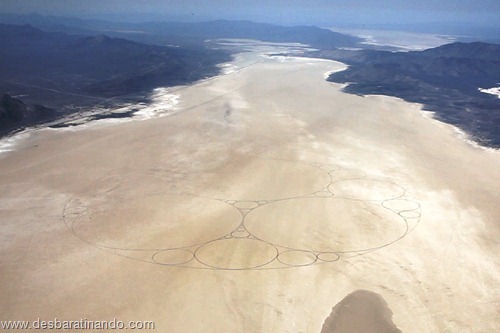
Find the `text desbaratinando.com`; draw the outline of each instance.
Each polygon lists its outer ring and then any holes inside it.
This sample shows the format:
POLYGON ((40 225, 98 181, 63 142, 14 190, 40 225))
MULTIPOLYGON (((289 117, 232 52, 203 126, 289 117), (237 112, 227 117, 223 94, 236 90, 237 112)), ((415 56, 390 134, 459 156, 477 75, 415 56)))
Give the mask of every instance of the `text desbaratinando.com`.
POLYGON ((75 330, 79 329, 84 330, 122 330, 126 329, 133 330, 154 330, 156 325, 153 321, 129 321, 126 323, 120 320, 114 319, 108 321, 90 320, 86 318, 78 320, 62 320, 55 318, 52 320, 43 320, 39 318, 37 320, 31 321, 0 321, 0 328, 5 329, 48 329, 71 330, 75 330))

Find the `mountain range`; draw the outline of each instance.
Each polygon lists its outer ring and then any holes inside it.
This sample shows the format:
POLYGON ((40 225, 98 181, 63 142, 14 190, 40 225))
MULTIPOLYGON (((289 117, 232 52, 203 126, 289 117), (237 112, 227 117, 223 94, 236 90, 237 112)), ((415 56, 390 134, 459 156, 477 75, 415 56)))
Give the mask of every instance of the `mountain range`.
MULTIPOLYGON (((23 117, 1 117, 0 134, 17 127, 29 126, 48 117, 39 113, 41 109, 32 105, 44 105, 61 117, 95 106, 105 107, 120 101, 143 101, 153 88, 188 84, 204 78, 216 75, 220 72, 219 64, 231 60, 231 54, 226 50, 215 49, 207 40, 222 38, 239 38, 256 39, 273 42, 296 42, 329 49, 337 47, 354 45, 360 40, 354 37, 314 27, 286 27, 242 21, 216 21, 200 23, 162 22, 134 23, 122 23, 36 15, 0 14, 0 24, 0 43, 5 46, 0 49, 0 92, 28 106, 23 117)), ((4 107, 4 114, 17 114, 19 109, 11 110, 8 102, 4 107)))
POLYGON ((112 22, 100 20, 90 20, 34 14, 29 15, 0 13, 0 23, 13 24, 29 24, 45 31, 60 32, 71 34, 89 35, 104 34, 114 37, 119 37, 144 43, 164 45, 177 45, 182 46, 199 45, 208 39, 226 38, 253 39, 269 42, 290 42, 303 43, 321 49, 330 49, 340 47, 353 47, 363 40, 360 38, 312 26, 282 26, 273 24, 244 21, 219 20, 204 22, 143 22, 139 23, 117 22, 112 22))
POLYGON ((394 52, 370 50, 349 51, 345 50, 326 50, 309 53, 309 56, 338 60, 350 65, 347 70, 330 75, 328 81, 349 84, 344 88, 345 92, 363 95, 372 94, 387 95, 401 98, 407 101, 423 104, 425 110, 433 111, 436 118, 456 126, 470 134, 476 141, 491 147, 500 148, 500 99, 496 96, 483 93, 478 89, 496 87, 500 86, 500 45, 480 42, 466 43, 457 42, 422 51, 404 52, 394 52))
POLYGON ((104 35, 90 36, 73 35, 57 32, 46 32, 29 25, 12 25, 0 24, 0 42, 3 46, 0 50, 0 93, 5 93, 30 106, 24 112, 22 117, 10 117, 5 114, 18 114, 20 107, 13 108, 12 103, 4 104, 0 127, 0 134, 15 127, 29 126, 48 116, 40 114, 40 107, 31 107, 35 105, 44 105, 55 112, 61 117, 92 106, 131 99, 135 101, 144 99, 152 89, 161 86, 169 86, 187 84, 219 73, 218 63, 230 61, 231 57, 227 51, 209 49, 203 46, 178 48, 144 44, 104 35))
POLYGON ((230 52, 214 48, 214 44, 206 41, 223 38, 254 39, 271 42, 290 42, 307 44, 319 50, 307 52, 305 56, 338 60, 348 64, 349 69, 330 75, 329 81, 348 84, 344 89, 347 93, 388 95, 423 104, 425 110, 435 111, 435 118, 460 127, 483 145, 500 148, 500 98, 484 93, 478 89, 498 87, 500 82, 500 45, 482 42, 464 43, 458 42, 423 51, 395 52, 365 49, 350 50, 362 46, 358 38, 310 26, 288 27, 243 21, 217 21, 197 23, 165 22, 125 23, 34 15, 0 14, 0 22, 15 23, 27 23, 23 25, 0 24, 0 42, 4 47, 0 48, 0 93, 7 93, 2 99, 0 135, 7 129, 25 126, 47 119, 79 112, 89 107, 113 105, 117 101, 146 101, 148 92, 157 87, 188 84, 219 73, 218 64, 231 60, 230 52))
POLYGON ((98 97, 110 97, 143 92, 160 85, 173 85, 194 81, 217 72, 215 65, 221 62, 230 60, 230 56, 225 52, 200 47, 187 49, 142 44, 123 39, 109 37, 105 35, 91 36, 80 36, 54 32, 46 32, 28 25, 21 26, 0 24, 0 43, 6 46, 0 49, 0 79, 4 82, 8 81, 35 86, 41 86, 46 89, 63 90, 68 93, 92 95, 98 97))

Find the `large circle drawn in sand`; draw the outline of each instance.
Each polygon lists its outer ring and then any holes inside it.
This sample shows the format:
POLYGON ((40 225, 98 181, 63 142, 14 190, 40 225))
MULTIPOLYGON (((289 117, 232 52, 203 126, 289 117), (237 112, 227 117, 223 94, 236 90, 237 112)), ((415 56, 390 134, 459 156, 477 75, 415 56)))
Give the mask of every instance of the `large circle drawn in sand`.
MULTIPOLYGON (((239 165, 229 165, 219 171, 215 174, 216 178, 212 183, 206 184, 194 193, 209 197, 235 200, 242 201, 253 201, 272 200, 296 197, 307 195, 318 191, 322 189, 331 181, 329 175, 324 171, 317 167, 302 163, 270 159, 256 159, 248 163, 239 165)), ((243 204, 239 202, 237 205, 243 204)))
POLYGON ((379 201, 398 198, 404 195, 404 189, 396 184, 384 181, 371 179, 353 179, 349 180, 342 180, 334 183, 329 186, 329 190, 335 195, 345 198, 359 200, 366 200, 379 201))
POLYGON ((232 239, 222 239, 208 243, 199 248, 195 253, 196 258, 200 263, 213 268, 231 270, 249 269, 261 267, 275 260, 278 255, 278 250, 272 245, 260 240, 240 238, 240 239, 230 238, 232 239))
POLYGON ((407 226, 404 220, 396 214, 380 206, 370 203, 340 198, 303 198, 278 201, 263 206, 249 213, 245 219, 245 225, 248 231, 257 237, 277 245, 295 249, 314 251, 348 252, 361 251, 378 248, 391 243, 404 236, 407 231, 407 226))
POLYGON ((223 236, 235 229, 241 222, 241 213, 232 206, 216 200, 187 195, 155 195, 130 201, 124 201, 109 207, 102 205, 94 207, 89 207, 87 217, 74 220, 72 228, 77 236, 93 244, 109 248, 155 250, 175 248, 204 243, 223 236))

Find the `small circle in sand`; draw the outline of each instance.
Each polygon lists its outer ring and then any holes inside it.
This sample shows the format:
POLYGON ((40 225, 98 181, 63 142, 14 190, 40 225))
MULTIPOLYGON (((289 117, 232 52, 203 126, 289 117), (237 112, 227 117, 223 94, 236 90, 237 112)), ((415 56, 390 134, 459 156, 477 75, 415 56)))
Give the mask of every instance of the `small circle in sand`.
POLYGON ((220 269, 233 270, 239 270, 256 268, 261 267, 275 260, 278 254, 278 250, 273 245, 256 239, 240 238, 230 238, 213 241, 202 246, 195 252, 196 259, 201 263, 209 267, 220 269))
POLYGON ((155 263, 163 265, 176 265, 185 264, 189 262, 194 258, 194 254, 190 251, 182 249, 171 249, 158 252, 153 255, 152 259, 155 263))
POLYGON ((404 195, 404 189, 398 185, 392 183, 379 180, 369 179, 352 179, 350 180, 342 180, 334 183, 329 186, 329 190, 335 195, 349 199, 360 200, 371 200, 376 201, 394 199, 404 195))
POLYGON ((174 248, 179 248, 192 245, 193 238, 200 244, 222 237, 239 226, 241 222, 241 213, 235 208, 230 205, 217 200, 188 195, 171 195, 161 194, 129 200, 124 200, 112 205, 101 204, 89 206, 89 213, 83 218, 76 219, 72 225, 74 233, 79 237, 93 244, 109 248, 129 250, 137 249, 146 250, 154 250, 174 248))
POLYGON ((284 252, 283 252, 278 256, 278 260, 283 264, 291 266, 305 266, 310 265, 316 262, 317 258, 315 254, 310 252, 299 250, 289 250, 284 252))
POLYGON ((336 261, 340 259, 340 256, 337 254, 333 252, 323 252, 318 254, 317 258, 322 261, 327 262, 332 262, 336 261))

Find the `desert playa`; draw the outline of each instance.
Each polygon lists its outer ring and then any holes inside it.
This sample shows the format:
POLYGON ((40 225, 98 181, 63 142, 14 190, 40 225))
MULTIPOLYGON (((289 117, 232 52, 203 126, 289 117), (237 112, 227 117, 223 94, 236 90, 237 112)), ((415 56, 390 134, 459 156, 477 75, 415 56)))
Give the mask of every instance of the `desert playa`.
POLYGON ((186 87, 169 88, 163 92, 178 103, 163 117, 120 122, 102 121, 79 128, 34 131, 17 143, 14 150, 0 154, 0 315, 3 320, 69 319, 120 320, 153 320, 158 332, 342 332, 348 329, 370 332, 492 332, 499 328, 500 273, 499 252, 500 154, 469 145, 452 127, 424 116, 418 105, 382 96, 358 96, 342 93, 341 86, 325 81, 325 73, 346 68, 340 63, 324 60, 263 55, 274 46, 261 45, 237 56, 224 75, 186 87), (374 324, 359 325, 364 317, 374 324), (352 314, 341 313, 352 305, 352 314))

